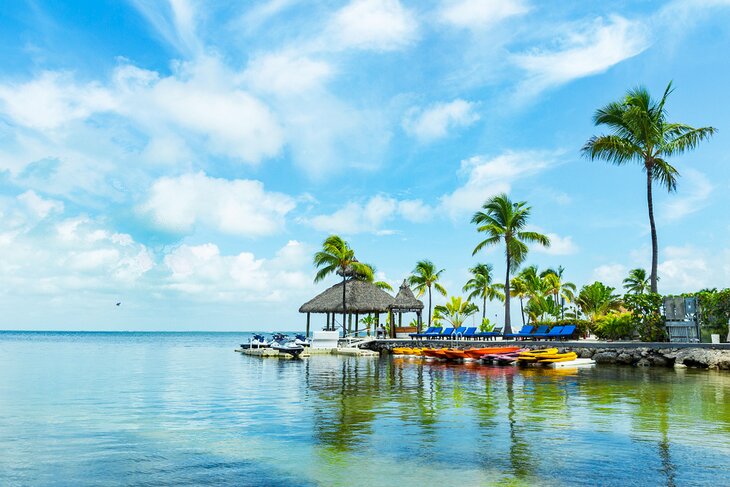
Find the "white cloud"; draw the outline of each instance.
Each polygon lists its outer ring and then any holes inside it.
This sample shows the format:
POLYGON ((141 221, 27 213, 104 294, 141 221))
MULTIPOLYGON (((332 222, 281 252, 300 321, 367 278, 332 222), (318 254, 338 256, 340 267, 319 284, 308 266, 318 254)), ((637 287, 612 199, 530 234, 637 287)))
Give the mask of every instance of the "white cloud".
POLYGON ((17 196, 17 199, 25 205, 32 211, 34 215, 40 218, 45 218, 52 213, 62 213, 64 209, 63 202, 50 199, 45 199, 39 196, 32 190, 29 190, 17 196))
POLYGON ((650 44, 647 34, 647 27, 638 21, 631 21, 619 16, 610 16, 607 21, 600 17, 590 24, 581 26, 568 25, 558 42, 560 46, 555 50, 537 49, 532 52, 514 55, 513 61, 528 73, 528 79, 520 85, 521 97, 534 95, 547 88, 563 84, 576 79, 600 73, 615 65, 644 51, 650 44))
POLYGON ((608 264, 602 265, 594 269, 593 274, 593 279, 615 288, 620 292, 622 291, 623 280, 628 274, 628 269, 625 265, 613 263, 615 264, 608 264))
POLYGON ((259 92, 286 95, 299 95, 320 88, 321 84, 332 76, 333 71, 330 65, 324 61, 312 59, 291 53, 275 53, 257 57, 252 60, 243 74, 243 80, 249 84, 253 89, 259 92))
POLYGON ((337 47, 367 49, 383 51, 397 50, 410 44, 415 40, 417 33, 417 23, 412 13, 403 7, 398 0, 354 0, 334 14, 329 27, 329 35, 332 39, 331 44, 337 47))
POLYGON ((707 176, 696 170, 688 169, 683 171, 683 176, 680 182, 681 189, 679 195, 670 195, 668 200, 664 207, 666 218, 671 221, 678 220, 698 211, 707 206, 709 198, 714 188, 707 176))
POLYGON ((164 264, 169 274, 165 285, 168 289, 194 296, 201 300, 212 301, 283 301, 292 293, 311 287, 311 277, 305 269, 309 262, 309 248, 297 241, 290 241, 270 259, 257 258, 251 252, 242 252, 236 255, 222 255, 218 247, 211 243, 193 246, 183 245, 165 256, 164 264))
POLYGON ((175 177, 159 179, 152 185, 148 199, 140 208, 142 212, 150 215, 157 225, 165 229, 181 232, 188 232, 197 224, 210 227, 226 233, 250 236, 260 236, 273 234, 281 230, 285 223, 285 217, 296 205, 293 198, 285 194, 265 191, 263 183, 253 180, 228 180, 208 177, 203 172, 175 177))
POLYGON ((696 291, 706 287, 726 287, 728 271, 730 271, 730 254, 727 250, 710 255, 701 249, 689 245, 682 247, 667 247, 660 253, 662 260, 658 266, 659 283, 662 292, 676 293, 696 291))
POLYGON ((575 254, 578 250, 578 246, 573 241, 571 236, 561 236, 557 234, 549 232, 544 233, 550 238, 551 242, 550 247, 545 247, 538 245, 533 246, 533 249, 537 252, 552 255, 570 255, 575 254))
POLYGON ((450 194, 442 196, 440 202, 441 209, 447 214, 455 219, 474 211, 481 207, 485 200, 491 196, 504 192, 509 192, 512 183, 516 180, 536 174, 556 164, 556 154, 552 153, 533 151, 507 151, 500 155, 490 159, 483 156, 475 156, 461 161, 460 172, 466 178, 466 182, 450 194))
POLYGON ((439 14, 442 21, 457 27, 466 28, 476 30, 487 28, 496 24, 507 18, 523 14, 529 11, 529 7, 525 1, 521 0, 445 0, 440 10, 439 14))
POLYGON ((192 55, 200 54, 203 49, 202 45, 196 33, 197 23, 196 21, 200 14, 196 11, 193 4, 186 0, 169 0, 165 2, 150 0, 129 0, 146 19, 161 38, 182 53, 192 55))
POLYGON ((450 129, 468 126, 479 120, 479 115, 474 112, 475 104, 461 99, 457 99, 451 102, 434 104, 425 109, 413 108, 407 113, 402 125, 406 131, 421 140, 427 141, 445 137, 450 129))
POLYGON ((399 216, 410 222, 424 222, 430 218, 433 210, 420 200, 399 200, 385 195, 375 195, 364 203, 354 202, 349 202, 342 208, 330 214, 319 215, 310 219, 308 223, 316 229, 324 232, 350 234, 365 233, 375 233, 381 235, 387 235, 395 232, 384 228, 384 224, 399 216))
POLYGON ((420 223, 425 222, 431 219, 433 215, 434 209, 430 206, 426 204, 420 199, 414 200, 401 200, 398 204, 398 212, 404 219, 411 222, 420 223))

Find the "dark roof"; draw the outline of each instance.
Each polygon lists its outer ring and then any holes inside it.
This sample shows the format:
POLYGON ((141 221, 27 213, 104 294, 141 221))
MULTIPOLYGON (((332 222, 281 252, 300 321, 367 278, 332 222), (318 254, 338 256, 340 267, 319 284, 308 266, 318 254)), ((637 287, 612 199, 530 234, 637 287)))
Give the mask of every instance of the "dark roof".
MULTIPOLYGON (((372 282, 348 279, 346 283, 345 293, 346 313, 359 313, 388 312, 390 306, 394 303, 394 299, 391 295, 375 286, 372 282)), ((298 312, 305 313, 343 313, 342 281, 324 291, 300 307, 298 312)))
POLYGON ((390 307, 394 310, 403 311, 421 311, 424 307, 423 303, 415 297, 412 291, 404 279, 396 296, 393 305, 390 307))

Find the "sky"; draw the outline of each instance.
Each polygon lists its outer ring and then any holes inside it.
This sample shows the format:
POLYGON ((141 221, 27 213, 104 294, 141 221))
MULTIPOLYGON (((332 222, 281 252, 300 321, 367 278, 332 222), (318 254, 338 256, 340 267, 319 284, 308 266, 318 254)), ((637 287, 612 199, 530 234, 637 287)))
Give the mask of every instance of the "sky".
MULTIPOLYGON (((471 257, 480 236, 469 220, 489 196, 503 192, 532 206, 530 227, 552 237, 550 249, 532 248, 526 262, 543 268, 565 266, 565 277, 580 286, 598 280, 619 288, 629 269, 650 266, 650 245, 644 174, 638 165, 616 167, 584 159, 579 151, 588 138, 605 131, 591 122, 595 110, 641 84, 659 97, 671 80, 675 87, 668 104, 669 119, 697 126, 715 126, 719 132, 695 151, 670 160, 682 174, 677 193, 654 192, 659 240, 660 293, 675 293, 730 285, 730 129, 729 0, 539 2, 535 0, 270 0, 266 1, 146 0, 17 0, 0 12, 0 329, 87 330, 267 330, 304 328, 298 306, 338 280, 313 283, 312 255, 331 232, 344 236, 360 260, 376 265, 378 277, 397 287, 420 259, 431 259, 443 272, 442 282, 451 295, 460 295, 470 267, 479 261, 493 264, 497 281, 505 272, 503 248, 495 247, 471 257)), ((488 316, 502 321, 500 303, 489 303, 488 316)))

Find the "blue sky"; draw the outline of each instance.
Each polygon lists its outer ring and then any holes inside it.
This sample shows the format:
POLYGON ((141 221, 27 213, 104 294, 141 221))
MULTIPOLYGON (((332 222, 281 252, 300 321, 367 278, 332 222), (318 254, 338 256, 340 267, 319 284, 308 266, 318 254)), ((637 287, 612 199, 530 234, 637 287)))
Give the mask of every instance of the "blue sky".
MULTIPOLYGON (((468 219, 487 197, 503 191, 533 206, 532 226, 552 236, 552 248, 532 251, 528 263, 542 267, 564 265, 568 279, 580 285, 599 279, 617 287, 630 268, 650 266, 644 178, 638 167, 614 167, 580 158, 580 146, 599 130, 590 123, 594 110, 641 83, 659 96, 671 79, 677 87, 669 102, 669 119, 719 129, 717 136, 694 152, 672 160, 682 175, 676 195, 656 195, 662 293, 730 286, 730 225, 726 216, 730 190, 729 90, 730 2, 719 0, 584 2, 542 2, 523 0, 448 0, 260 1, 149 0, 52 2, 14 1, 0 13, 0 327, 8 329, 196 330, 296 329, 304 325, 298 306, 335 280, 313 285, 312 252, 331 231, 344 235, 362 260, 375 264, 381 278, 397 285, 422 257, 444 268, 444 286, 458 295, 474 262, 492 262, 499 277, 505 270, 500 247, 472 259, 471 251, 480 238, 468 219)), ((500 307, 493 302, 489 314, 501 319, 500 307)))

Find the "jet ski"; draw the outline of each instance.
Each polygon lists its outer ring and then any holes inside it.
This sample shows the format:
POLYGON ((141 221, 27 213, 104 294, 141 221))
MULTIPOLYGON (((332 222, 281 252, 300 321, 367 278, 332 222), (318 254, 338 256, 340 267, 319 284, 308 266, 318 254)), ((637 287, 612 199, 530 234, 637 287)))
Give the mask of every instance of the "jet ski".
POLYGON ((298 344, 293 340, 288 339, 288 335, 277 333, 273 335, 273 340, 271 344, 271 348, 278 351, 282 353, 288 354, 297 359, 304 350, 304 346, 298 344))
POLYGON ((260 334, 254 334, 253 337, 249 338, 249 342, 241 344, 241 349, 264 348, 269 347, 270 343, 266 341, 265 337, 260 334))
POLYGON ((308 347, 312 344, 310 342, 305 335, 301 334, 296 334, 295 336, 294 343, 298 345, 300 345, 304 347, 308 347))

